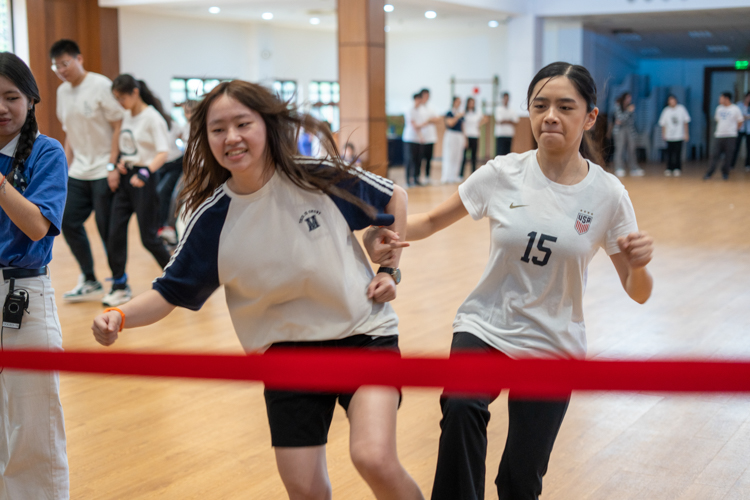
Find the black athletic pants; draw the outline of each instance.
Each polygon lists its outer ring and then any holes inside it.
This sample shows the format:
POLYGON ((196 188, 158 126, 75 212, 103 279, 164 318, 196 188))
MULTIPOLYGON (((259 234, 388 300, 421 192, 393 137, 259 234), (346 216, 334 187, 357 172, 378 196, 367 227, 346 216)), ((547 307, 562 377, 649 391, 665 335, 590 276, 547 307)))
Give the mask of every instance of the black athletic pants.
POLYGON ((404 142, 404 151, 406 175, 406 180, 408 186, 418 181, 420 173, 421 163, 421 145, 418 143, 404 142))
POLYGON ((157 184, 156 190, 159 201, 159 208, 158 227, 167 226, 170 218, 170 208, 173 194, 178 181, 183 171, 183 155, 178 158, 170 162, 166 163, 156 172, 157 184))
POLYGON ((90 279, 94 276, 94 263, 89 240, 84 225, 93 210, 98 231, 106 250, 109 230, 113 194, 108 186, 107 179, 90 180, 90 181, 68 178, 68 190, 62 224, 62 233, 80 267, 81 271, 90 279))
MULTIPOLYGON (((431 168, 431 163, 433 155, 433 151, 434 143, 428 144, 421 144, 421 159, 422 159, 425 160, 425 176, 428 180, 430 178, 431 168)), ((417 170, 417 181, 419 176, 419 171, 421 167, 421 160, 420 161, 417 170)))
POLYGON ((750 167, 750 133, 740 132, 737 139, 734 152, 731 163, 731 168, 733 168, 736 164, 743 139, 745 140, 746 146, 745 168, 750 167))
POLYGON ((156 179, 153 173, 142 188, 134 188, 129 181, 135 175, 133 170, 121 177, 119 186, 114 196, 109 238, 107 246, 109 250, 108 256, 113 278, 118 279, 124 275, 127 261, 128 227, 131 216, 135 211, 138 222, 142 244, 156 259, 160 267, 164 268, 170 259, 170 254, 157 234, 158 226, 158 214, 159 206, 156 191, 156 179))
POLYGON ((468 141, 467 147, 464 151, 463 160, 460 175, 462 179, 464 176, 464 168, 466 161, 467 153, 471 154, 472 173, 476 171, 477 158, 478 148, 478 138, 467 137, 468 141))
POLYGON ((510 154, 513 137, 496 137, 496 154, 497 156, 510 154))
POLYGON ((667 170, 673 171, 676 170, 681 170, 681 163, 682 149, 683 141, 666 141, 667 149, 666 153, 667 159, 667 170))
MULTIPOLYGON (((446 396, 441 397, 442 418, 437 467, 431 500, 484 500, 485 465, 487 446, 487 428, 490 418, 489 405, 498 395, 494 394, 483 397, 470 397, 446 396)), ((508 437, 496 480, 500 500, 537 500, 542 491, 542 478, 546 472, 550 455, 569 402, 569 397, 561 400, 533 400, 517 398, 511 392, 508 402, 509 422, 508 437)), ((470 351, 481 352, 500 357, 504 355, 475 336, 464 332, 456 332, 453 337, 451 353, 470 351)))
POLYGON ((721 169, 722 175, 724 179, 728 179, 730 166, 730 161, 734 152, 737 137, 725 137, 723 138, 715 138, 710 162, 710 166, 704 177, 709 178, 715 171, 723 154, 724 158, 721 169))

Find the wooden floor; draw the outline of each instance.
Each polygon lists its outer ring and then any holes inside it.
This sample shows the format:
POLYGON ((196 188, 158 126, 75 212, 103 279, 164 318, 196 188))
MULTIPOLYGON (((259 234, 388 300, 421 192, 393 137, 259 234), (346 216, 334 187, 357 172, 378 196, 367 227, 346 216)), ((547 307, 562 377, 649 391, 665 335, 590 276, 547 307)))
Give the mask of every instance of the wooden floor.
MULTIPOLYGON (((61 387, 67 427, 72 499, 267 499, 286 498, 276 471, 260 384, 228 383, 62 374, 61 387)), ((601 251, 591 264, 585 305, 590 357, 600 358, 692 357, 750 359, 750 174, 735 170, 730 181, 700 181, 703 165, 688 165, 682 178, 663 178, 661 166, 653 165, 644 178, 623 179, 635 206, 641 228, 653 234, 658 248, 650 268, 655 278, 654 296, 642 307, 628 299, 608 258, 601 251)), ((575 393, 554 450, 544 485, 544 499, 750 499, 750 396, 692 396, 640 393, 575 393)), ((480 277, 488 256, 488 224, 467 218, 439 235, 413 244, 401 260, 404 278, 394 305, 401 319, 401 348, 406 355, 447 354, 455 311, 480 277)), ((127 332, 112 349, 134 351, 241 353, 225 307, 223 292, 218 291, 199 313, 179 309, 158 325, 127 332)), ((439 431, 438 390, 405 390, 399 417, 399 447, 402 462, 428 496, 431 490, 439 431)), ((92 318, 102 309, 99 303, 65 304, 60 295, 75 285, 78 269, 62 237, 55 244, 52 272, 66 349, 101 351, 89 330, 92 318)), ((373 499, 348 458, 348 426, 343 412, 338 407, 330 435, 328 462, 335 499, 373 499)), ((492 484, 505 440, 507 417, 502 396, 492 407, 486 498, 497 498, 492 484)), ((146 290, 160 269, 139 243, 132 224, 128 273, 135 293, 146 290)), ((410 213, 422 212, 449 196, 457 186, 435 186, 410 189, 410 213)), ((100 242, 94 239, 98 276, 108 276, 100 242)), ((395 170, 394 179, 403 179, 403 173, 395 170)))

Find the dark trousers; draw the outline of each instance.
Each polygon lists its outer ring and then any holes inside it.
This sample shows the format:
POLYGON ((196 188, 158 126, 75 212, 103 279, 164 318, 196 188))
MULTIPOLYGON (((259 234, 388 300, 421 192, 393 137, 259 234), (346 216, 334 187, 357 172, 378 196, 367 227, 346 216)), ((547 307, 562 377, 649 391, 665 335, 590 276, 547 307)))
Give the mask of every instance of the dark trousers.
POLYGON ((84 225, 93 210, 94 211, 97 228, 106 250, 109 231, 113 194, 108 186, 107 179, 101 179, 88 181, 68 178, 68 192, 62 222, 62 233, 80 267, 81 271, 90 278, 94 275, 94 263, 89 240, 84 225))
POLYGON ((162 227, 167 225, 170 218, 170 206, 172 206, 172 199, 175 187, 183 171, 183 155, 177 159, 164 164, 156 173, 157 181, 157 185, 156 189, 159 202, 159 208, 158 227, 162 227))
POLYGON ((404 142, 404 151, 406 174, 406 181, 408 185, 414 183, 419 179, 421 164, 421 145, 418 143, 404 142))
POLYGON ((159 206, 156 191, 156 180, 153 174, 142 188, 135 188, 130 184, 130 180, 135 174, 131 171, 121 177, 119 186, 114 196, 108 246, 109 251, 108 255, 111 270, 115 279, 119 279, 124 275, 127 261, 128 227, 131 216, 135 211, 138 222, 142 244, 156 259, 160 267, 164 268, 170 259, 170 254, 157 234, 158 226, 158 214, 159 206))
MULTIPOLYGON (((421 159, 425 161, 425 177, 429 179, 431 171, 431 163, 433 155, 433 150, 434 144, 430 143, 431 144, 421 144, 421 159)), ((419 176, 419 172, 417 172, 417 179, 419 176)), ((421 160, 420 165, 421 167, 421 160)))
POLYGON ((739 132, 739 135, 737 139, 730 167, 733 168, 736 164, 743 139, 745 140, 746 147, 745 168, 750 167, 750 134, 743 132, 739 132))
MULTIPOLYGON (((444 394, 441 398, 442 417, 437 467, 431 500, 484 500, 485 465, 487 446, 487 426, 490 419, 489 404, 497 398, 497 394, 480 397, 463 397, 444 394)), ((569 398, 557 400, 532 400, 515 397, 511 391, 508 402, 509 422, 508 437, 496 480, 500 500, 536 500, 542 491, 542 478, 546 472, 552 448, 568 406, 569 398)), ((474 335, 458 331, 453 337, 451 353, 466 351, 485 352, 489 355, 504 356, 474 335)))
POLYGON ((511 153, 512 137, 496 137, 496 156, 506 155, 511 153))
POLYGON ((709 168, 705 175, 706 178, 710 177, 715 171, 723 155, 724 159, 721 168, 723 178, 727 179, 729 175, 730 163, 734 151, 737 138, 735 137, 726 137, 724 138, 715 138, 709 168))
POLYGON ((471 157, 472 173, 476 171, 477 158, 478 148, 478 138, 467 137, 468 141, 467 147, 464 151, 463 160, 460 173, 461 178, 465 177, 464 176, 464 168, 466 161, 467 153, 470 153, 471 157))
POLYGON ((666 152, 667 162, 667 170, 673 171, 674 170, 681 170, 681 165, 682 149, 683 141, 667 141, 667 148, 666 152))

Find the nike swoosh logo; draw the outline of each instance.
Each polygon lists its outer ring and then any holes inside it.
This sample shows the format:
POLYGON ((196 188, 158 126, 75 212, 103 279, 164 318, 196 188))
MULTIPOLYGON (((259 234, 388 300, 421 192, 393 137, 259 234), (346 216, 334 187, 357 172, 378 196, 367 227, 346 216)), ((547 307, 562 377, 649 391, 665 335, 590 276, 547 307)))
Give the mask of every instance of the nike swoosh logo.
POLYGON ((513 209, 522 207, 526 207, 529 205, 515 205, 512 203, 511 202, 510 209, 513 209))

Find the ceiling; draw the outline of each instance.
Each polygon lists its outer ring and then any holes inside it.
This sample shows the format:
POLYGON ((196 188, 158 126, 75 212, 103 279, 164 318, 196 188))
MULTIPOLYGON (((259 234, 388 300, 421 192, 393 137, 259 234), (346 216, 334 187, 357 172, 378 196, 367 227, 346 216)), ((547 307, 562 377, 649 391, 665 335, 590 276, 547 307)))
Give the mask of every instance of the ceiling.
MULTIPOLYGON (((145 0, 101 0, 100 4, 120 7, 159 15, 180 16, 237 22, 248 22, 267 23, 282 26, 326 30, 335 30, 337 25, 336 12, 336 0, 165 0, 158 1, 145 0), (264 20, 261 16, 268 11, 274 15, 272 20, 264 20), (209 7, 218 7, 222 10, 217 14, 209 13, 209 7), (317 18, 320 22, 314 26, 309 22, 313 18, 317 18)), ((457 29, 493 29, 488 26, 489 21, 494 20, 503 23, 508 19, 509 14, 492 10, 456 4, 449 1, 429 0, 385 0, 394 6, 394 11, 386 14, 386 24, 391 32, 457 29), (436 19, 427 19, 424 14, 428 10, 436 11, 436 19)))
POLYGON ((643 57, 648 58, 721 58, 744 59, 750 58, 750 7, 746 8, 661 13, 633 14, 610 16, 588 16, 581 18, 586 28, 609 37, 643 57), (697 32, 698 37, 691 37, 689 32, 697 32))

